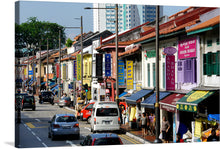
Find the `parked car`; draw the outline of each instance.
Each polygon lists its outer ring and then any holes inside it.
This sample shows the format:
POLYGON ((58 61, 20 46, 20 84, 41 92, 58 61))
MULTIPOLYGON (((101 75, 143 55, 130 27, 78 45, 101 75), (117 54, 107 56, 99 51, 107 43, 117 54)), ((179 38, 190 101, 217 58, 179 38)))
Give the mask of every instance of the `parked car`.
POLYGON ((84 139, 80 144, 80 145, 85 146, 89 146, 104 145, 121 145, 123 144, 120 138, 117 134, 109 133, 102 133, 98 134, 93 134, 87 135, 84 139))
POLYGON ((24 96, 24 98, 22 100, 22 105, 21 109, 23 112, 23 109, 32 109, 34 112, 36 108, 35 101, 35 100, 34 96, 29 96, 28 95, 24 96))
POLYGON ((70 106, 71 102, 71 98, 69 97, 64 97, 60 99, 58 103, 59 107, 62 108, 64 106, 70 106))
POLYGON ((18 93, 20 94, 16 93, 15 96, 15 110, 17 111, 20 104, 20 108, 21 110, 22 102, 22 98, 23 100, 25 95, 26 96, 29 94, 25 93, 18 93))
POLYGON ((89 124, 91 120, 91 115, 93 106, 95 103, 96 102, 92 102, 83 107, 80 113, 80 120, 86 120, 89 124))
POLYGON ((121 121, 120 118, 120 114, 118 106, 116 102, 107 102, 101 101, 103 102, 96 102, 93 107, 91 119, 91 132, 102 131, 119 131, 120 129, 120 125, 121 121))
POLYGON ((50 91, 41 91, 41 100, 40 98, 39 103, 46 102, 50 102, 53 106, 54 102, 54 97, 52 92, 50 91))
POLYGON ((52 119, 47 123, 50 123, 48 129, 48 138, 51 138, 53 140, 58 136, 66 135, 70 135, 76 137, 74 138, 79 139, 80 137, 80 131, 79 124, 75 116, 76 115, 70 114, 55 114, 52 119))

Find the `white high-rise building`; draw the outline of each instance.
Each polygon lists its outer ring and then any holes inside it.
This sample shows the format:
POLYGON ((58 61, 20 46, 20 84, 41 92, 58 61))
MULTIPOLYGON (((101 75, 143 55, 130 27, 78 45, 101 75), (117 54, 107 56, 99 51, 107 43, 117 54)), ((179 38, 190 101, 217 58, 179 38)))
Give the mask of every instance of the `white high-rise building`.
MULTIPOLYGON (((146 5, 139 5, 123 4, 119 4, 118 7, 118 26, 119 32, 122 31, 133 28, 134 27, 142 24, 148 21, 154 21, 156 16, 156 6, 146 5)), ((99 31, 101 32, 105 30, 108 30, 112 32, 115 32, 115 20, 116 22, 115 15, 115 9, 93 9, 93 32, 99 31)), ((98 3, 100 4, 93 4, 93 8, 114 8, 116 4, 104 4, 98 3)), ((163 15, 163 8, 161 5, 160 10, 160 17, 164 16, 163 15)))

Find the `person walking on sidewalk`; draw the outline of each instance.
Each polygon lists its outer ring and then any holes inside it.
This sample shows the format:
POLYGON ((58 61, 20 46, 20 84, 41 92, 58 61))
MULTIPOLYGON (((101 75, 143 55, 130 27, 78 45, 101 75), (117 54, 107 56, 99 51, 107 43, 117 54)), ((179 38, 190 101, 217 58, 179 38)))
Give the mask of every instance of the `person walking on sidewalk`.
POLYGON ((146 114, 144 113, 142 113, 141 122, 142 133, 142 137, 146 136, 145 135, 147 124, 146 125, 147 119, 146 114))
POLYGON ((165 143, 169 143, 169 137, 168 133, 170 126, 170 124, 168 120, 167 121, 165 116, 163 116, 162 127, 161 131, 162 133, 162 138, 164 142, 165 143))
POLYGON ((152 112, 149 116, 150 124, 150 129, 151 135, 154 135, 154 125, 155 127, 154 123, 154 119, 155 117, 153 113, 152 112))

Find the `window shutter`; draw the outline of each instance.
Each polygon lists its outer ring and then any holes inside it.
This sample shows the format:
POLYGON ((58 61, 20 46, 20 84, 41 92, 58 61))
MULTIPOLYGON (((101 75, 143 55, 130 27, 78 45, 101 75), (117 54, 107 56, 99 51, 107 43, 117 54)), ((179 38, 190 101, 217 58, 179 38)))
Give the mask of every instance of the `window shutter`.
POLYGON ((211 64, 211 55, 212 57, 211 52, 210 52, 206 54, 207 67, 206 68, 208 77, 209 76, 213 75, 212 74, 212 70, 210 69, 212 69, 211 64))
POLYGON ((147 71, 148 75, 148 87, 150 87, 150 64, 148 62, 148 66, 147 64, 148 67, 147 69, 148 73, 147 71))
POLYGON ((219 77, 220 73, 220 51, 217 51, 216 58, 217 63, 216 61, 216 66, 217 72, 216 73, 219 77))
POLYGON ((193 79, 192 77, 193 81, 192 79, 193 83, 196 83, 197 81, 197 61, 194 57, 192 63, 193 61, 192 73, 193 71, 193 79))
POLYGON ((212 56, 211 61, 212 59, 211 63, 212 62, 211 68, 212 66, 211 71, 212 69, 212 74, 218 75, 217 74, 217 62, 216 57, 217 53, 212 53, 211 58, 212 56))
POLYGON ((153 63, 153 85, 155 88, 156 84, 156 75, 155 77, 156 73, 155 63, 153 63))
POLYGON ((184 83, 192 83, 193 81, 193 70, 192 72, 193 68, 192 64, 193 62, 192 63, 193 59, 188 59, 184 61, 185 68, 184 69, 184 83))
POLYGON ((184 81, 184 60, 179 60, 177 63, 177 81, 183 83, 184 81))
POLYGON ((203 75, 207 75, 207 54, 203 54, 203 75))
POLYGON ((163 88, 165 88, 165 74, 166 76, 165 71, 165 63, 163 63, 163 88))

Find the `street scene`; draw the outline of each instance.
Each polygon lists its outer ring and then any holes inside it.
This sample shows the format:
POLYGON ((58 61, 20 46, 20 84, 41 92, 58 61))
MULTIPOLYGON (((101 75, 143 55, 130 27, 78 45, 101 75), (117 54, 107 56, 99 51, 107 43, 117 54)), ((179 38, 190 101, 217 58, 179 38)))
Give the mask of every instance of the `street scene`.
MULTIPOLYGON (((219 99, 220 83, 220 52, 219 37, 220 7, 199 7, 189 6, 170 14, 166 14, 168 7, 148 5, 94 3, 89 5, 76 3, 80 12, 72 17, 78 24, 74 26, 63 25, 58 23, 40 19, 36 16, 31 16, 23 22, 15 22, 15 107, 15 148, 94 146, 99 145, 124 145, 168 143, 188 143, 219 142, 220 120, 219 99), (89 18, 92 23, 88 26, 89 18)), ((15 8, 19 9, 22 3, 16 1, 15 8)), ((44 4, 50 6, 48 2, 44 4)))

